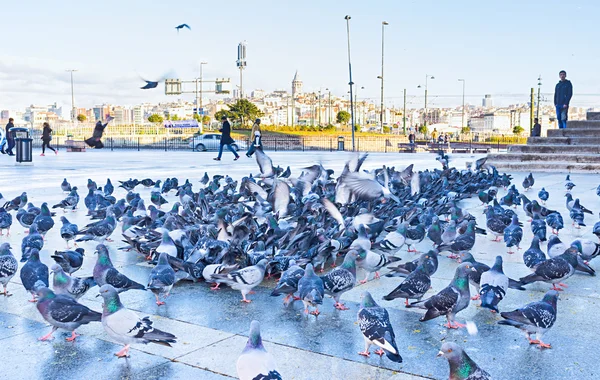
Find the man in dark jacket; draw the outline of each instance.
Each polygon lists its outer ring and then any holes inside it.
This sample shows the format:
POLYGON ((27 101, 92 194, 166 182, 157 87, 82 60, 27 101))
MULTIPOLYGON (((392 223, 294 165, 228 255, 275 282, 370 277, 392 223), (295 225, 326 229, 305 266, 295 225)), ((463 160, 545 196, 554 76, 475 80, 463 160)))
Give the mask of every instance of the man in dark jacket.
POLYGON ((226 146, 235 156, 234 161, 238 160, 239 156, 235 150, 231 145, 235 142, 230 135, 231 131, 231 127, 228 121, 226 115, 221 118, 222 122, 222 127, 219 131, 222 133, 220 141, 220 146, 218 156, 213 159, 220 162, 223 151, 223 147, 226 146))
POLYGON ((5 136, 7 142, 6 143, 6 148, 5 152, 10 156, 14 156, 12 149, 15 145, 15 140, 10 132, 10 129, 14 127, 14 120, 13 118, 9 118, 9 122, 7 124, 5 128, 6 135, 5 136))
POLYGON ((534 125, 533 127, 531 136, 534 137, 540 137, 541 135, 541 126, 539 123, 538 118, 534 118, 534 125))
POLYGON ((103 133, 104 130, 108 124, 108 122, 104 124, 103 125, 101 121, 98 121, 95 126, 92 137, 85 140, 85 141, 89 146, 94 148, 96 149, 100 149, 104 147, 104 145, 101 140, 103 133))
POLYGON ((554 102, 556 109, 558 125, 559 129, 563 129, 567 127, 568 113, 569 102, 570 102, 573 92, 572 85, 570 81, 566 79, 566 71, 562 70, 559 73, 560 80, 555 87, 554 102))

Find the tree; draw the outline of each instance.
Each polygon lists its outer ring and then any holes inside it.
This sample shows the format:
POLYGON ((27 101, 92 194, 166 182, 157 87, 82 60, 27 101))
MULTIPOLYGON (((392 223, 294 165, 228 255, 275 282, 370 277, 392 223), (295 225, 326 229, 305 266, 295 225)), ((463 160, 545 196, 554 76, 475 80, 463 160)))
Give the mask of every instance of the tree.
POLYGON ((388 126, 383 126, 383 132, 384 134, 388 134, 391 133, 391 128, 388 126))
POLYGON ((337 113, 336 118, 337 123, 343 124, 347 124, 350 120, 351 119, 351 115, 349 112, 342 110, 337 113))
POLYGON ((222 118, 224 116, 230 119, 233 119, 234 117, 232 113, 228 110, 223 109, 221 110, 216 112, 214 116, 216 120, 220 121, 222 118))
POLYGON ((469 127, 462 127, 460 133, 463 134, 469 134, 471 131, 469 127))
POLYGON ((82 114, 78 114, 80 115, 77 115, 77 120, 80 122, 85 122, 87 119, 86 115, 82 114))
POLYGON ((180 120, 178 116, 179 115, 173 114, 175 115, 169 115, 169 120, 173 121, 177 121, 180 120))
POLYGON ((513 128, 513 134, 518 135, 519 135, 524 132, 524 128, 522 128, 522 127, 518 125, 513 128))
POLYGON ((211 120, 211 119, 208 115, 204 115, 202 118, 202 124, 205 125, 209 124, 211 120))
POLYGON ((164 121, 164 117, 158 114, 153 114, 148 117, 148 121, 152 123, 161 123, 164 121))
POLYGON ((258 118, 265 114, 253 103, 246 99, 240 99, 232 104, 228 104, 231 119, 241 121, 239 122, 245 124, 249 121, 253 121, 258 118))
POLYGON ((423 125, 418 128, 418 132, 424 135, 427 135, 428 133, 428 129, 426 125, 423 125))

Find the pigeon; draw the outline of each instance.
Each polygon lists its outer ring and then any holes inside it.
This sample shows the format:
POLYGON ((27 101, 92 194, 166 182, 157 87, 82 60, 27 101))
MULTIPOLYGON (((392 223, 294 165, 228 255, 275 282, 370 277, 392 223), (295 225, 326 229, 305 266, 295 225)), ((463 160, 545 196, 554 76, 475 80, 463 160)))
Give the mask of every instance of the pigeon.
POLYGON ((160 245, 156 249, 156 253, 159 254, 164 252, 168 255, 173 257, 177 257, 178 253, 177 248, 167 229, 164 229, 162 233, 162 239, 160 245))
POLYGON ((153 187, 156 183, 151 179, 150 178, 146 178, 139 182, 145 187, 148 188, 153 187))
POLYGON ((60 230, 61 237, 64 239, 67 244, 67 248, 71 248, 69 246, 69 241, 75 239, 75 237, 78 231, 78 227, 76 224, 70 223, 68 219, 66 217, 62 216, 61 217, 61 221, 63 224, 60 230))
POLYGON ((38 251, 42 249, 44 245, 44 241, 42 236, 38 232, 36 223, 33 223, 30 227, 29 234, 22 239, 21 246, 22 257, 21 258, 21 262, 25 262, 29 258, 30 250, 36 248, 38 251))
POLYGON ((538 198, 545 204, 548 199, 549 199, 549 195, 548 191, 545 190, 545 188, 542 188, 538 193, 538 198))
POLYGON ((161 252, 159 256, 157 265, 152 270, 148 282, 147 289, 151 290, 154 294, 156 298, 156 304, 160 306, 166 303, 160 300, 161 295, 164 298, 168 297, 176 279, 176 275, 174 270, 169 263, 168 256, 166 252, 161 252))
MULTIPOLYGON (((24 228, 29 229, 34 220, 37 215, 24 209, 20 209, 17 211, 16 218, 17 220, 24 228)), ((27 230, 26 233, 28 232, 27 230)))
POLYGON ((62 183, 61 184, 61 190, 64 192, 70 192, 72 188, 71 187, 71 186, 67 180, 68 179, 64 178, 62 183))
POLYGON ((214 274, 211 276, 213 281, 220 283, 224 283, 235 289, 240 291, 242 295, 242 302, 250 303, 251 301, 246 298, 246 296, 253 288, 257 286, 263 281, 268 260, 263 258, 255 265, 236 270, 226 274, 214 274))
POLYGON ((510 254, 514 253, 510 247, 516 246, 518 250, 522 249, 519 246, 523 236, 523 231, 519 224, 518 217, 515 215, 513 215, 511 224, 504 230, 504 241, 508 249, 508 253, 510 254))
POLYGON ((24 191, 21 195, 16 197, 10 201, 6 202, 2 207, 3 208, 7 211, 11 211, 16 210, 23 208, 24 208, 27 203, 28 199, 26 191, 25 193, 24 191))
POLYGON ((564 224, 563 219, 560 213, 556 212, 554 212, 547 215, 545 220, 548 226, 552 227, 552 233, 556 235, 558 235, 560 229, 564 228, 564 224))
POLYGON ((181 24, 175 27, 178 33, 179 33, 180 29, 187 28, 189 30, 191 30, 191 27, 189 25, 185 24, 181 24))
POLYGON ((381 240, 376 243, 374 247, 380 250, 385 251, 397 251, 405 244, 406 240, 407 225, 403 223, 396 228, 396 230, 389 233, 381 240))
POLYGON ((104 187, 103 189, 104 193, 105 196, 109 196, 113 194, 114 190, 114 186, 111 181, 110 178, 107 178, 107 182, 104 187))
POLYGON ((456 221, 452 220, 450 220, 446 226, 442 234, 441 238, 444 245, 447 245, 452 243, 456 237, 457 236, 457 232, 456 221))
POLYGON ((103 300, 102 325, 109 336, 118 342, 125 345, 123 349, 114 355, 120 358, 129 356, 130 345, 136 343, 154 343, 166 346, 171 347, 171 343, 176 343, 177 337, 173 334, 156 329, 152 326, 153 322, 147 317, 141 318, 134 312, 124 307, 120 300, 117 290, 109 284, 105 284, 100 287, 98 296, 102 296, 103 300))
POLYGON ((488 207, 485 213, 486 215, 486 227, 497 237, 493 241, 500 242, 500 237, 504 235, 504 231, 510 223, 507 223, 505 219, 506 218, 505 214, 497 214, 492 207, 488 207))
POLYGON ((373 344, 380 348, 374 352, 380 356, 384 354, 392 361, 398 363, 402 363, 402 358, 399 353, 397 345, 395 341, 395 336, 387 310, 376 303, 369 292, 364 292, 361 297, 361 306, 358 313, 358 324, 363 336, 365 343, 365 350, 358 355, 370 357, 369 347, 373 344))
MULTIPOLYGON (((575 201, 570 193, 566 193, 565 195, 566 199, 566 206, 569 211, 571 211, 571 210, 574 205, 575 201)), ((593 215, 593 212, 582 205, 580 204, 581 211, 593 215)))
POLYGON ((240 380, 281 380, 282 376, 278 372, 276 364, 271 354, 267 352, 263 345, 260 333, 260 323, 254 319, 251 323, 248 341, 245 347, 237 361, 236 365, 237 375, 240 380))
POLYGON ((445 315, 447 319, 446 327, 454 329, 466 326, 454 321, 455 314, 468 307, 470 300, 470 295, 468 274, 477 270, 469 263, 462 263, 457 267, 454 278, 448 286, 435 295, 427 299, 411 303, 409 306, 421 308, 427 310, 426 314, 419 320, 423 322, 445 315))
POLYGON ((443 242, 442 237, 442 233, 443 233, 438 216, 434 216, 432 220, 432 224, 429 227, 427 231, 427 236, 434 244, 434 246, 438 246, 442 245, 443 242))
POLYGON ((521 284, 524 285, 539 281, 543 281, 552 284, 554 290, 563 291, 561 287, 567 287, 562 282, 573 275, 578 264, 577 255, 577 250, 574 248, 569 248, 562 254, 553 258, 551 258, 539 264, 533 273, 520 279, 521 284))
POLYGON ((584 223, 584 213, 579 203, 579 199, 576 199, 570 211, 570 216, 573 221, 573 225, 575 225, 577 229, 579 229, 583 226, 587 226, 584 223))
POLYGON ((352 172, 345 175, 340 179, 344 186, 346 186, 354 197, 361 200, 371 200, 371 201, 391 198, 399 204, 402 202, 392 193, 388 187, 387 179, 387 171, 383 170, 384 175, 386 176, 386 180, 384 185, 381 184, 369 175, 365 173, 357 172, 352 172))
POLYGON ((467 226, 467 230, 464 234, 457 236, 453 242, 449 244, 444 244, 438 247, 439 252, 446 251, 452 252, 455 257, 461 252, 466 252, 470 251, 473 247, 475 243, 475 221, 470 221, 467 226))
POLYGON ((366 276, 364 280, 359 281, 360 285, 366 283, 371 273, 375 272, 375 278, 380 278, 378 271, 382 268, 387 266, 387 265, 401 260, 400 258, 393 256, 388 256, 381 254, 376 253, 370 250, 366 250, 362 248, 358 248, 358 257, 356 260, 356 265, 366 271, 366 276))
POLYGON ((26 290, 32 294, 32 300, 29 302, 37 302, 36 296, 36 290, 38 281, 48 288, 49 284, 49 274, 48 267, 40 261, 38 249, 33 248, 30 252, 30 255, 27 261, 21 269, 20 274, 21 282, 26 290))
POLYGON ((7 230, 6 237, 10 236, 10 228, 12 224, 12 215, 6 211, 4 207, 0 207, 0 236, 4 236, 2 230, 5 229, 7 230))
POLYGON ((481 300, 481 306, 489 309, 493 312, 499 312, 497 305, 505 297, 509 284, 509 278, 504 274, 502 266, 503 262, 501 256, 496 256, 494 265, 487 271, 481 275, 479 295, 481 300))
POLYGON ((349 310, 344 304, 340 303, 340 298, 342 294, 352 289, 356 284, 356 261, 358 257, 358 252, 354 250, 350 250, 346 255, 342 264, 321 277, 323 281, 325 293, 333 297, 335 302, 334 307, 339 310, 349 310))
POLYGON ((102 315, 79 303, 71 297, 64 295, 55 293, 47 287, 39 287, 37 290, 38 302, 36 306, 45 321, 52 325, 52 330, 46 335, 38 339, 44 341, 51 339, 54 332, 59 328, 71 331, 72 335, 65 340, 73 343, 77 337, 75 330, 82 325, 92 322, 100 322, 102 315))
POLYGON ((110 236, 114 231, 116 227, 117 222, 113 215, 108 215, 105 219, 99 222, 81 230, 76 235, 84 235, 76 240, 76 242, 89 241, 93 240, 97 241, 101 243, 108 240, 110 236))
POLYGON ((524 331, 530 344, 537 344, 541 348, 551 348, 551 344, 547 344, 542 341, 544 333, 554 325, 557 315, 557 308, 558 292, 555 290, 551 290, 546 293, 541 301, 530 303, 523 307, 513 311, 500 313, 501 317, 505 319, 500 321, 497 324, 513 326, 524 331), (531 340, 531 334, 536 334, 536 340, 531 340))
MULTIPOLYGON (((155 205, 160 209, 162 207, 160 206, 169 202, 161 195, 160 191, 157 191, 153 190, 151 193, 151 199, 150 197, 151 202, 155 205)), ((156 186, 154 189, 157 189, 156 186)))
POLYGON ((80 198, 77 192, 77 187, 73 187, 70 191, 66 198, 61 201, 61 202, 56 204, 52 206, 53 209, 58 208, 63 208, 65 212, 68 210, 74 210, 76 209, 79 202, 80 198))
POLYGON ((115 288, 118 292, 122 292, 133 289, 145 290, 144 286, 130 279, 115 269, 110 259, 108 250, 106 246, 100 243, 96 248, 98 258, 93 270, 93 275, 96 282, 100 287, 106 284, 108 284, 115 288))
POLYGON ((61 266, 66 273, 71 274, 75 272, 80 269, 83 263, 83 258, 85 250, 82 248, 78 248, 73 251, 72 250, 62 251, 55 251, 51 258, 53 258, 55 262, 61 266))
POLYGON ((547 252, 549 257, 552 258, 556 257, 564 253, 567 248, 567 246, 555 235, 553 235, 548 242, 547 248, 547 252))
POLYGON ((392 271, 385 276, 387 277, 405 277, 414 271, 419 265, 423 265, 430 276, 434 274, 437 270, 438 266, 438 252, 434 250, 430 250, 428 253, 424 253, 418 258, 410 262, 393 267, 387 267, 392 271))
POLYGON ((11 247, 9 243, 2 243, 0 246, 0 282, 3 286, 3 293, 0 293, 7 297, 11 296, 12 294, 8 292, 7 287, 8 283, 16 273, 18 269, 18 263, 11 251, 11 247))
POLYGON ((492 378, 488 373, 477 365, 459 345, 451 342, 444 342, 441 348, 437 355, 439 357, 445 357, 448 361, 450 371, 449 380, 491 380, 492 378))
POLYGON ((284 305, 288 305, 289 300, 298 289, 298 284, 300 279, 304 276, 305 270, 298 266, 295 260, 290 260, 289 268, 283 272, 275 288, 271 293, 271 296, 278 296, 282 294, 286 294, 284 301, 284 305))
POLYGON ((409 306, 408 299, 414 299, 420 301, 425 294, 429 289, 431 285, 430 273, 427 270, 425 266, 421 264, 406 277, 404 281, 387 295, 383 297, 384 300, 389 301, 398 298, 405 298, 405 306, 409 306))
POLYGON ((310 311, 310 314, 317 316, 321 313, 318 310, 318 305, 321 305, 324 297, 324 287, 323 280, 315 274, 312 264, 308 263, 306 267, 302 278, 298 282, 298 294, 303 303, 305 308, 304 312, 307 316, 309 313, 309 306, 315 307, 315 311, 310 311))
POLYGON ((597 221, 593 227, 593 231, 592 231, 594 235, 596 235, 600 240, 600 220, 598 223, 597 221))
POLYGON ((539 215, 535 214, 531 222, 531 228, 534 236, 538 237, 540 241, 547 241, 546 236, 547 232, 546 227, 546 221, 542 220, 539 215))
POLYGON ((596 243, 591 240, 587 239, 577 239, 571 242, 571 246, 576 248, 579 252, 579 256, 587 263, 588 262, 599 255, 600 255, 600 244, 596 243))
POLYGON ((405 233, 406 239, 406 243, 408 247, 407 252, 417 252, 416 247, 414 250, 410 247, 421 242, 425 238, 426 232, 425 228, 422 224, 418 224, 413 228, 407 225, 406 235, 405 233))
POLYGON ((539 243, 539 238, 534 236, 531 243, 530 248, 525 251, 523 255, 523 260, 526 266, 534 272, 537 266, 546 260, 546 256, 540 248, 539 243))
POLYGON ((528 191, 533 185, 533 181, 532 183, 533 177, 531 173, 529 175, 525 177, 522 183, 524 190, 524 191, 528 191))
POLYGON ((86 197, 84 199, 84 203, 86 207, 88 210, 88 215, 92 215, 91 214, 96 208, 98 203, 98 199, 95 193, 96 189, 95 188, 88 185, 88 193, 86 197))
POLYGON ((564 186, 567 192, 570 192, 576 185, 571 181, 570 176, 571 175, 567 175, 565 180, 565 184, 564 186))
POLYGON ((54 274, 53 279, 53 289, 56 294, 66 295, 75 299, 79 299, 92 287, 96 285, 96 283, 93 277, 80 278, 71 276, 65 272, 61 266, 55 263, 51 266, 50 271, 54 274))
POLYGON ((483 190, 481 190, 480 192, 479 190, 478 197, 479 199, 482 203, 482 205, 488 204, 490 202, 494 199, 494 196, 490 195, 490 193, 483 190))

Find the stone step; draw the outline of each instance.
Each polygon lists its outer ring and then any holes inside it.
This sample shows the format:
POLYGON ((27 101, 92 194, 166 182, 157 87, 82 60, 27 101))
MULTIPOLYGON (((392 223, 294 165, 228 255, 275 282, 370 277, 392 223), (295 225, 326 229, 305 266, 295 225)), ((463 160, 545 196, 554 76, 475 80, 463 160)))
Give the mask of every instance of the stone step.
POLYGON ((600 136, 600 127, 596 129, 586 128, 577 128, 555 129, 551 129, 547 131, 547 137, 587 137, 600 136))
POLYGON ((533 163, 542 162, 553 162, 578 163, 600 163, 600 154, 563 153, 517 153, 510 152, 510 153, 501 154, 501 153, 488 155, 488 160, 492 160, 514 162, 521 162, 525 163, 529 162, 533 163))
POLYGON ((583 145, 600 144, 600 131, 597 137, 529 137, 526 144, 537 145, 583 145))
POLYGON ((567 129, 596 129, 600 130, 600 120, 569 120, 567 124, 567 129))
POLYGON ((521 172, 530 172, 534 171, 543 172, 558 172, 581 173, 600 173, 600 163, 588 163, 570 162, 552 161, 530 162, 521 162, 501 161, 501 156, 496 160, 488 160, 488 164, 494 165, 498 170, 510 172, 516 171, 521 172))
POLYGON ((571 153, 594 154, 600 154, 600 145, 565 145, 539 144, 534 145, 513 145, 508 147, 508 152, 511 153, 571 153))

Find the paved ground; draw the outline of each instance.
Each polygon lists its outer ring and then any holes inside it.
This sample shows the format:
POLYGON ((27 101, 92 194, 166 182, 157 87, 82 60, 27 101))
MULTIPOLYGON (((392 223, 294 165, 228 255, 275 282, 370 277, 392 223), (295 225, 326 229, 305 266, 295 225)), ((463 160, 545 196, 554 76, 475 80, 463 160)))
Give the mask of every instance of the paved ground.
MULTIPOLYGON (((558 322, 545 338, 555 348, 543 351, 529 346, 519 330, 494 323, 500 318, 472 304, 458 316, 458 321, 471 320, 479 327, 479 334, 471 336, 465 330, 447 331, 439 319, 423 323, 419 322, 422 311, 404 308, 401 301, 379 301, 389 311, 404 362, 397 364, 373 354, 369 359, 356 355, 363 348, 363 340, 355 322, 361 292, 368 289, 377 300, 397 286, 402 279, 381 278, 358 287, 342 297, 351 310, 342 312, 335 310, 330 299, 326 299, 319 317, 306 319, 301 312, 301 302, 284 309, 282 300, 268 296, 273 281, 263 283, 248 305, 239 303, 239 292, 228 289, 212 293, 204 283, 176 285, 166 307, 157 307, 150 292, 130 291, 122 295, 123 304, 143 315, 150 315, 157 327, 176 334, 180 340, 173 348, 151 345, 133 347, 130 360, 118 359, 112 355, 119 349, 104 332, 100 324, 87 325, 78 330, 82 335, 74 344, 63 341, 67 334, 59 331, 53 342, 38 342, 36 338, 50 331, 15 276, 9 288, 15 295, 9 298, 0 297, 0 346, 4 354, 2 377, 16 379, 54 379, 77 378, 102 379, 169 379, 186 378, 219 379, 236 377, 235 362, 245 343, 249 323, 253 318, 260 321, 267 350, 273 354, 285 379, 378 379, 447 378, 447 362, 434 358, 443 341, 454 341, 464 347, 472 358, 497 379, 590 379, 599 377, 594 344, 600 300, 597 279, 578 274, 567 281, 570 286, 561 296, 558 306, 558 322)), ((234 163, 229 152, 221 163, 213 162, 211 153, 171 152, 93 152, 63 153, 58 156, 36 157, 34 167, 16 167, 4 156, 0 157, 0 191, 8 200, 26 190, 32 203, 59 201, 63 196, 59 187, 62 178, 67 177, 72 184, 84 189, 87 177, 103 184, 107 176, 113 180, 150 177, 156 179, 171 176, 198 180, 205 171, 238 177, 257 171, 254 161, 244 158, 234 163)), ((586 217, 587 230, 572 230, 564 203, 564 173, 535 174, 536 184, 528 196, 533 199, 542 185, 551 193, 549 206, 562 212, 567 226, 559 236, 568 243, 577 236, 592 238, 591 227, 597 220, 596 215, 586 217)), ((503 244, 490 242, 489 237, 479 236, 473 254, 477 260, 490 264, 498 253, 505 258, 505 273, 514 278, 528 274, 529 270, 523 265, 521 253, 508 255, 503 244)), ((275 164, 291 165, 293 171, 318 161, 340 173, 348 153, 270 153, 275 164)), ((431 154, 371 154, 365 168, 387 165, 401 168, 413 162, 420 169, 438 167, 431 154)), ((120 270, 139 282, 146 281, 151 268, 136 254, 116 251, 119 242, 110 244, 113 260, 120 270)), ((577 185, 573 191, 583 204, 596 212, 600 211, 596 194, 597 176, 573 174, 572 179, 577 185)), ((549 285, 533 284, 525 293, 511 290, 500 306, 501 310, 510 310, 542 297, 549 285)), ((456 264, 442 257, 440 267, 434 277, 431 294, 446 286, 452 277, 456 264)), ((49 234, 41 256, 44 263, 51 263, 50 253, 65 246, 56 227, 49 234)), ((95 244, 86 242, 87 260, 77 276, 90 275, 95 261, 92 254, 95 244)), ((15 220, 10 241, 18 258, 23 229, 15 220)), ((464 207, 483 221, 482 208, 475 199, 462 202, 464 207)), ((100 300, 93 297, 97 290, 92 289, 82 302, 96 310, 101 310, 100 300)), ((461 167, 479 157, 455 155, 452 162, 461 167)), ((73 222, 84 225, 87 220, 83 211, 69 214, 73 222)), ((531 233, 527 222, 522 247, 529 247, 531 233)), ((405 260, 414 258, 404 247, 398 255, 405 260)), ((514 178, 519 189, 525 173, 515 173, 514 178)), ((429 250, 430 242, 425 241, 416 247, 421 251, 429 250)), ((139 189, 146 199, 150 191, 139 189)))

